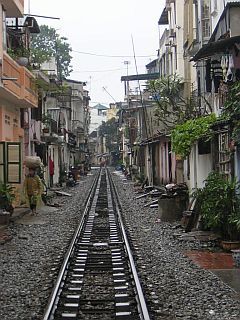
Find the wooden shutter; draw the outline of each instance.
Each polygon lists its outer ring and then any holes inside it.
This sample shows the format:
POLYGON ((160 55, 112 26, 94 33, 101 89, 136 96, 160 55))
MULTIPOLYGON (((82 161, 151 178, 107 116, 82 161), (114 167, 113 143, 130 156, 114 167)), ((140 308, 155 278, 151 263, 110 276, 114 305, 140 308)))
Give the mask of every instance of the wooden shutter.
POLYGON ((11 183, 20 184, 21 182, 21 144, 19 143, 11 142, 7 142, 6 145, 7 165, 6 171, 7 175, 7 183, 11 183))
POLYGON ((6 175, 5 174, 6 170, 5 161, 5 142, 0 142, 0 183, 5 183, 6 179, 6 175))

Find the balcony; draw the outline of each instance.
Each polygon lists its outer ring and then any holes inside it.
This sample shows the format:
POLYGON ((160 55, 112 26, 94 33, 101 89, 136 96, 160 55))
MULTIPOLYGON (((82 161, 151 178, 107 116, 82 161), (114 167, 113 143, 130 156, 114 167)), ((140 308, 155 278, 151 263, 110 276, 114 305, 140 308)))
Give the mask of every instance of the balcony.
POLYGON ((24 105, 25 104, 27 103, 29 106, 30 107, 38 107, 38 97, 37 92, 34 86, 33 79, 34 81, 34 77, 32 73, 27 69, 23 67, 21 67, 21 72, 22 70, 21 77, 22 78, 21 85, 22 83, 21 89, 22 87, 21 95, 21 99, 24 105))
POLYGON ((16 79, 15 81, 9 80, 2 80, 4 86, 0 86, 0 97, 1 97, 15 104, 21 108, 29 108, 38 107, 38 98, 37 93, 34 87, 34 82, 33 84, 34 76, 30 71, 25 68, 18 65, 8 54, 4 53, 3 55, 3 59, 2 74, 3 78, 12 78, 16 79))
POLYGON ((4 7, 6 11, 7 17, 22 17, 24 12, 24 0, 2 0, 1 2, 4 7))
POLYGON ((59 138, 58 133, 58 125, 57 121, 53 120, 54 119, 49 119, 48 123, 46 123, 44 128, 42 129, 42 133, 41 137, 42 141, 49 142, 58 142, 59 138))

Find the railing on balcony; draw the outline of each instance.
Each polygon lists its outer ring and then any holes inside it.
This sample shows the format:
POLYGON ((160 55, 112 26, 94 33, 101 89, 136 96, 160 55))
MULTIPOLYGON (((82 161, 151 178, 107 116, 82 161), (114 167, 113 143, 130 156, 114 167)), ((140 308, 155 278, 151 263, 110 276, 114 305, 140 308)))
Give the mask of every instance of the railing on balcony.
POLYGON ((34 82, 34 78, 32 74, 28 69, 24 68, 22 68, 22 98, 23 100, 27 100, 30 104, 35 105, 36 105, 37 108, 38 101, 38 98, 36 88, 34 82))
POLYGON ((8 54, 4 53, 3 56, 3 65, 2 69, 3 71, 3 75, 6 79, 11 78, 13 79, 3 81, 4 87, 9 95, 10 99, 11 100, 15 99, 17 104, 21 107, 38 107, 38 99, 37 92, 34 86, 34 77, 32 73, 27 69, 18 65, 8 54))
POLYGON ((3 77, 8 78, 14 78, 17 80, 15 81, 7 81, 9 80, 3 81, 3 82, 6 89, 11 92, 18 97, 20 97, 21 93, 21 72, 20 68, 16 62, 6 54, 4 54, 3 57, 3 65, 2 69, 3 77))

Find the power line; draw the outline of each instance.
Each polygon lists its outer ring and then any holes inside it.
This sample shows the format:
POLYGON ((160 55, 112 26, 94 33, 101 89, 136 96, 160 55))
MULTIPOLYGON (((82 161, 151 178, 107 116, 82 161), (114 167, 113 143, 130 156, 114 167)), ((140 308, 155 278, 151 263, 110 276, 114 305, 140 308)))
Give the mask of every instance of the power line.
MULTIPOLYGON (((86 55, 96 56, 101 57, 118 58, 134 58, 134 56, 128 55, 112 55, 100 54, 88 52, 79 51, 75 50, 72 50, 72 52, 73 52, 86 55)), ((156 55, 139 55, 141 56, 136 56, 139 58, 156 57, 156 55)))
MULTIPOLYGON (((115 68, 117 69, 113 69, 97 70, 82 70, 72 71, 75 73, 92 73, 90 72, 95 73, 110 72, 124 70, 126 70, 126 68, 115 68)), ((146 65, 142 65, 139 67, 143 67, 146 65)))
POLYGON ((82 70, 77 71, 73 71, 73 72, 78 73, 84 73, 82 72, 89 73, 95 73, 108 72, 117 71, 124 70, 124 68, 118 68, 116 69, 100 70, 86 70, 80 71, 82 70))

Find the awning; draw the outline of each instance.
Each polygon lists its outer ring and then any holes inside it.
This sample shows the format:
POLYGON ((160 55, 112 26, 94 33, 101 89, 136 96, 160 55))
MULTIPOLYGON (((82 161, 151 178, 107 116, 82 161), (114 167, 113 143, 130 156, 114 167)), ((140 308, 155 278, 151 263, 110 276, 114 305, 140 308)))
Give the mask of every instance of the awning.
POLYGON ((121 77, 121 81, 129 81, 146 80, 154 80, 159 79, 160 75, 159 73, 149 73, 145 74, 141 74, 135 75, 123 76, 121 77))
POLYGON ((167 25, 169 24, 168 15, 168 11, 166 9, 166 7, 165 7, 162 13, 158 22, 158 25, 167 25))
POLYGON ((226 51, 232 48, 235 43, 240 43, 240 36, 235 36, 226 39, 220 40, 214 42, 208 43, 209 44, 203 46, 191 60, 192 61, 197 61, 202 59, 207 58, 216 54, 221 54, 226 53, 226 51))

